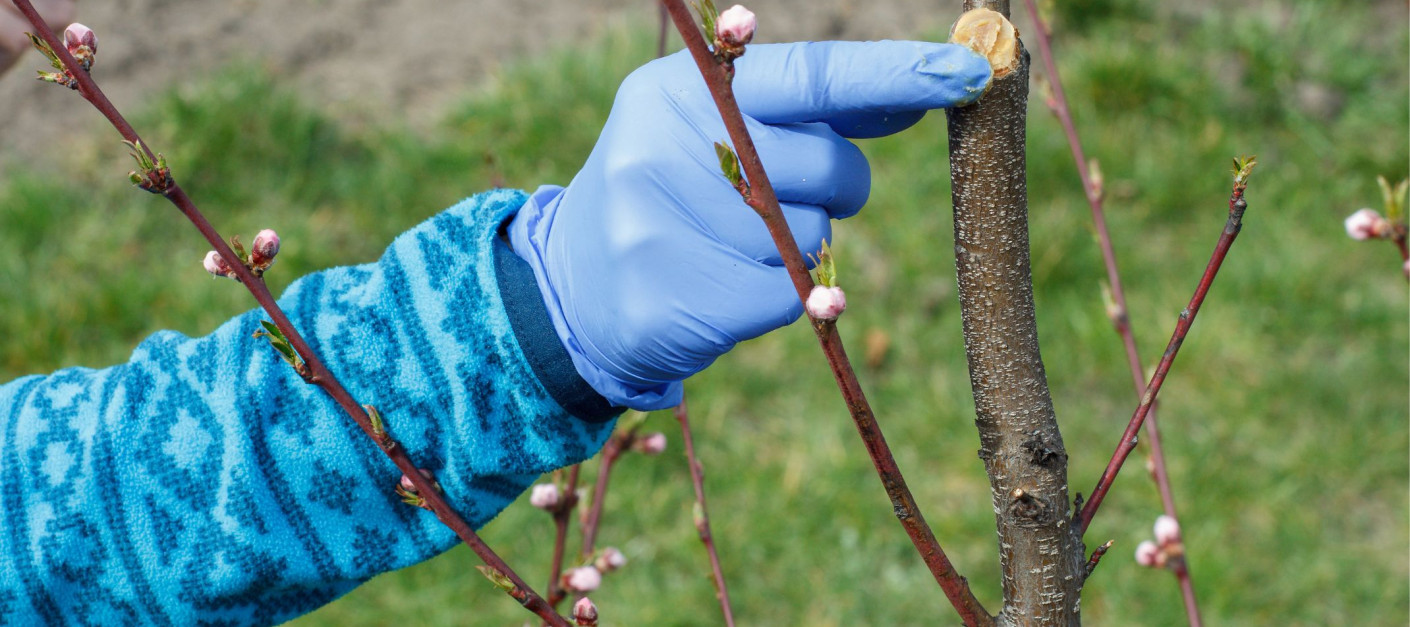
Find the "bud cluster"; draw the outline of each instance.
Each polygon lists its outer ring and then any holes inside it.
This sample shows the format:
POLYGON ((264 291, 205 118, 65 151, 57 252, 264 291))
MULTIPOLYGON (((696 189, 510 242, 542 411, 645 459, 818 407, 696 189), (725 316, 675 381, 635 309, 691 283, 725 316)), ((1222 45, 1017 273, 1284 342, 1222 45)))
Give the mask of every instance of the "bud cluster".
POLYGON ((1348 236, 1355 240, 1362 241, 1372 239, 1388 239, 1392 237, 1394 232, 1393 224, 1378 212, 1369 208, 1362 208, 1351 215, 1344 220, 1344 226, 1348 236))
POLYGON ((128 175, 130 181, 138 188, 151 193, 164 195, 172 189, 175 184, 169 167, 163 154, 157 153, 155 160, 151 157, 147 148, 139 141, 123 142, 129 147, 130 153, 138 165, 138 170, 130 171, 128 175))
MULTIPOLYGON (((95 32, 78 22, 68 26, 63 33, 63 43, 65 48, 85 72, 90 70, 96 58, 97 45, 95 32)), ((53 68, 58 71, 52 72, 39 71, 37 79, 57 84, 78 90, 78 82, 71 71, 64 64, 52 47, 41 38, 32 33, 26 33, 34 47, 44 54, 53 68)))
MULTIPOLYGON (((403 474, 394 490, 404 503, 425 509, 430 510, 429 505, 408 476, 403 474)), ((441 492, 442 490, 431 471, 424 469, 417 469, 423 478, 427 480, 435 491, 441 492)))
POLYGON ((1406 243, 1410 235, 1410 224, 1407 224, 1407 204, 1410 204, 1410 180, 1405 180, 1393 185, 1384 176, 1378 176, 1377 181, 1382 193, 1385 210, 1384 214, 1371 208, 1363 208, 1353 213, 1344 220, 1344 227, 1348 236, 1356 241, 1379 240, 1389 240, 1397 245, 1404 261, 1402 269, 1406 277, 1410 280, 1410 246, 1406 243))
POLYGON ((805 301, 805 309, 810 316, 816 320, 823 321, 835 320, 846 309, 847 303, 845 293, 839 285, 835 258, 827 241, 821 240, 819 252, 815 255, 807 254, 815 263, 816 284, 805 301))
POLYGON ((574 604, 573 611, 573 618, 576 624, 581 627, 596 627, 598 624, 598 612, 594 603, 588 597, 583 597, 574 604))
POLYGON ((718 15, 715 21, 715 38, 713 43, 717 56, 726 62, 730 62, 744 54, 745 46, 752 40, 757 24, 756 17, 754 13, 741 5, 736 4, 718 15))
POLYGON ((561 582, 564 589, 575 592, 585 593, 595 591, 602 583, 602 572, 593 565, 585 565, 568 570, 563 573, 561 582))
MULTIPOLYGON (((257 276, 261 276, 273 264, 281 246, 281 239, 273 229, 264 229, 257 234, 252 243, 249 251, 245 250, 237 235, 231 238, 231 248, 246 267, 257 276)), ((226 260, 216 251, 212 250, 207 253, 203 264, 207 272, 217 277, 225 277, 238 280, 238 276, 226 260)))
POLYGON ((1171 568, 1184 560, 1184 550, 1179 523, 1175 518, 1167 515, 1162 515, 1157 518, 1153 528, 1154 541, 1148 540, 1142 542, 1136 547, 1135 558, 1140 565, 1152 568, 1171 568))
POLYGON ((614 547, 607 547, 601 551, 593 562, 593 566, 603 573, 609 573, 626 566, 627 560, 620 550, 614 547))
POLYGON ((824 321, 835 320, 846 309, 847 303, 845 294, 841 288, 837 286, 830 287, 822 285, 815 285, 805 303, 805 307, 809 315, 815 319, 824 321))
POLYGON ((68 26, 64 32, 64 44, 70 54, 78 61, 85 71, 89 71, 95 60, 97 48, 95 32, 81 23, 75 23, 68 26))
POLYGON ((660 454, 665 451, 667 444, 667 437, 664 433, 658 432, 654 432, 642 437, 636 438, 632 444, 632 449, 644 455, 652 456, 660 454))

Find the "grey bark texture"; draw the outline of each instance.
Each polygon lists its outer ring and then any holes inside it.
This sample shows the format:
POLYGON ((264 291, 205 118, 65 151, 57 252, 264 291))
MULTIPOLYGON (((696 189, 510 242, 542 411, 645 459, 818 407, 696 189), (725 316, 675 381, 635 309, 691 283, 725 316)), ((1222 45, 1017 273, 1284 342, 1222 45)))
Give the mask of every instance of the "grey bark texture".
MULTIPOLYGON (((1072 523, 1067 480, 1067 457, 1052 404, 1037 337, 1029 251, 1025 150, 1029 60, 1025 51, 1019 69, 992 83, 989 91, 977 104, 949 111, 949 145, 955 227, 955 252, 964 336, 981 444, 979 454, 986 466, 996 518, 1003 582, 1004 605, 997 624, 1050 627, 1080 625, 1080 594, 1084 578, 1085 549, 1072 523)), ((965 2, 965 9, 984 7, 1008 13, 1008 2, 965 2)))

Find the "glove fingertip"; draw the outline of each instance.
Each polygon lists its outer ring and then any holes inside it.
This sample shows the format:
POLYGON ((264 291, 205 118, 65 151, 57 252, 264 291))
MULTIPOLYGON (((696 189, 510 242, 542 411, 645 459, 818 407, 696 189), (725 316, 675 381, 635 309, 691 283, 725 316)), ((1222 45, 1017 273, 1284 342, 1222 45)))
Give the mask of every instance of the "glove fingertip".
POLYGON ((924 79, 921 83, 928 89, 933 90, 931 94, 933 108, 951 108, 971 104, 983 95, 993 79, 993 69, 985 57, 963 46, 952 44, 930 44, 922 59, 914 68, 914 72, 924 79))

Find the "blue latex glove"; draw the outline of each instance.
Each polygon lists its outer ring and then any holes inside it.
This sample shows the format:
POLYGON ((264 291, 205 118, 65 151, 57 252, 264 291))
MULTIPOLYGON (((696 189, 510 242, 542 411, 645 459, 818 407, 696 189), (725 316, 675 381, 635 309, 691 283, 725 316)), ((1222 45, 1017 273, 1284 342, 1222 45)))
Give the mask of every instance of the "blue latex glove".
MULTIPOLYGON (((690 55, 683 51, 642 66, 624 81, 596 147, 568 188, 541 187, 513 220, 509 232, 514 250, 532 266, 556 331, 585 381, 614 404, 645 410, 665 408, 681 401, 681 380, 701 370, 738 343, 794 322, 803 309, 765 226, 721 174, 713 142, 729 140, 723 122, 690 55)), ((814 251, 831 235, 830 220, 853 216, 865 205, 870 189, 870 167, 860 150, 845 138, 878 137, 916 124, 928 109, 966 105, 981 96, 992 75, 988 62, 968 49, 948 44, 887 41, 753 45, 739 61, 733 89, 796 239, 804 251, 814 251)))

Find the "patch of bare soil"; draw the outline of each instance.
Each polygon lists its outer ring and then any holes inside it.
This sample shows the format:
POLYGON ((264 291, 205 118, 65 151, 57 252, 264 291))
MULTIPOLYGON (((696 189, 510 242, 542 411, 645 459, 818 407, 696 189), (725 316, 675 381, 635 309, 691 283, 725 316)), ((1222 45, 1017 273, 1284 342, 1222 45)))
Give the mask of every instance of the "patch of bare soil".
MULTIPOLYGON (((658 3, 646 0, 261 0, 79 0, 78 19, 98 32, 102 51, 93 73, 122 111, 136 110, 148 95, 204 75, 237 59, 262 63, 298 84, 311 100, 357 119, 396 117, 416 125, 427 123, 469 86, 509 60, 587 41, 611 23, 633 20, 640 24, 655 24, 658 3)), ((944 28, 960 11, 933 0, 759 0, 748 4, 760 17, 759 41, 912 38, 944 28)), ((7 163, 55 160, 66 139, 102 125, 101 119, 82 99, 57 87, 32 80, 33 70, 47 67, 41 56, 32 51, 0 80, 0 169, 7 163)), ((733 3, 716 0, 722 9, 733 3)))

